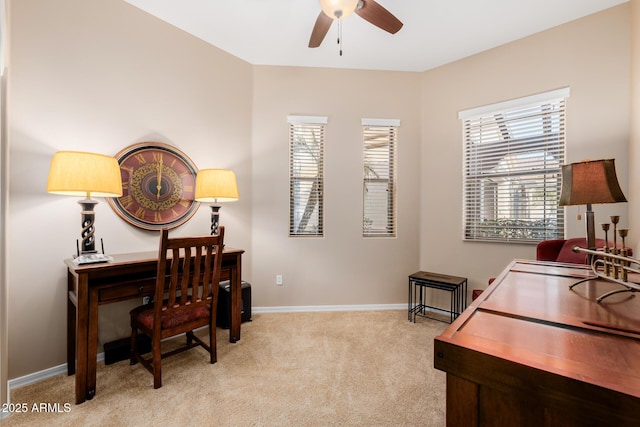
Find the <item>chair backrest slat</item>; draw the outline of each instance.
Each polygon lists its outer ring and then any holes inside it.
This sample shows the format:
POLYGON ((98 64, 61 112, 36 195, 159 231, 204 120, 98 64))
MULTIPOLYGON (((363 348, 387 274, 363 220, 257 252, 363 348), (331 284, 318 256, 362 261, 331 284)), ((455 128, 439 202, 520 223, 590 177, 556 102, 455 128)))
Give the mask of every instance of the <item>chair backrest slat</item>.
POLYGON ((213 287, 211 283, 219 283, 221 266, 224 231, 224 227, 220 227, 217 235, 213 236, 168 238, 168 230, 162 230, 158 267, 158 279, 155 297, 157 302, 164 300, 164 304, 156 304, 155 314, 159 317, 162 311, 178 309, 187 305, 217 303, 218 286, 213 287), (167 271, 169 275, 169 283, 166 283, 167 271))
POLYGON ((192 260, 191 262, 192 254, 190 248, 184 248, 184 257, 182 261, 183 268, 181 280, 180 293, 179 297, 180 297, 179 305, 184 305, 187 303, 189 294, 192 260))
MULTIPOLYGON (((201 299, 205 299, 209 295, 211 291, 211 283, 213 279, 211 276, 211 266, 209 262, 205 262, 204 271, 202 277, 202 293, 200 296, 201 299)), ((208 246, 204 249, 206 250, 205 254, 206 260, 213 256, 216 256, 213 252, 213 246, 208 246)))
MULTIPOLYGON (((202 247, 197 247, 195 253, 195 259, 192 280, 191 286, 192 290, 190 297, 192 302, 196 302, 200 300, 200 285, 199 285, 201 277, 201 263, 203 262, 202 251, 202 247)), ((206 256, 205 259, 206 262, 206 256)))

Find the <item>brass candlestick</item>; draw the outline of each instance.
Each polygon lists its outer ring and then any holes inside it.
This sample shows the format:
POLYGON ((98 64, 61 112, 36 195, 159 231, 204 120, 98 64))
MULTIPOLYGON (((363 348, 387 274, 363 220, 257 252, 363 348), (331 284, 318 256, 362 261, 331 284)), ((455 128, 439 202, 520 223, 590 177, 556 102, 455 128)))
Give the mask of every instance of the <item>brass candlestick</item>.
MULTIPOLYGON (((613 224, 613 246, 612 253, 615 255, 619 255, 619 252, 616 240, 617 230, 617 224, 619 223, 620 217, 621 216, 610 216, 611 221, 613 224)), ((618 267, 617 263, 613 262, 612 264, 613 268, 613 276, 616 280, 617 279, 619 278, 619 274, 618 267)))
POLYGON ((625 239, 628 235, 628 229, 620 229, 618 231, 622 241, 621 255, 623 256, 627 256, 627 251, 628 253, 626 246, 625 239))
POLYGON ((616 241, 617 227, 618 222, 619 224, 620 216, 610 216, 611 222, 612 224, 613 222, 613 246, 612 253, 616 255, 618 255, 618 249, 616 241))
MULTIPOLYGON (((610 228, 610 224, 608 223, 602 223, 601 226, 605 234, 605 241, 604 252, 609 254, 610 250, 608 243, 608 232, 610 228)), ((606 260, 605 259, 604 268, 604 274, 608 276, 610 273, 610 262, 606 260)))
MULTIPOLYGON (((621 254, 623 257, 627 257, 628 253, 627 249, 626 248, 625 238, 627 237, 628 233, 628 229, 620 229, 618 231, 622 241, 622 245, 621 254)), ((621 267, 620 271, 622 276, 621 279, 626 282, 628 277, 627 273, 627 269, 623 268, 629 264, 625 261, 621 261, 621 267)))

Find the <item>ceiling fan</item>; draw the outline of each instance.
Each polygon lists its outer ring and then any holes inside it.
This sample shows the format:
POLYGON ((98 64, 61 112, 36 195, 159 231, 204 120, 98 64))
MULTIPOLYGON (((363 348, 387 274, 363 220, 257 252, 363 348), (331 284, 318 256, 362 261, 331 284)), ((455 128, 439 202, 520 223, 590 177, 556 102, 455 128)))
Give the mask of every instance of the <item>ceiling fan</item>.
POLYGON ((402 28, 403 23, 399 20, 385 8, 373 0, 319 0, 322 10, 318 16, 309 41, 309 48, 315 48, 320 46, 334 20, 340 21, 355 12, 359 16, 374 25, 392 34, 396 33, 402 28))

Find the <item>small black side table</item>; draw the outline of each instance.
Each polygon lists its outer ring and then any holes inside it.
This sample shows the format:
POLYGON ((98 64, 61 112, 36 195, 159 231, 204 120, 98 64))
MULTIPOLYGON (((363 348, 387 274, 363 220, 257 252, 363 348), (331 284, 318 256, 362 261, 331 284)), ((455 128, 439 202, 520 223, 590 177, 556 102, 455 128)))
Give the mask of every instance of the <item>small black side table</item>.
POLYGON ((408 315, 408 320, 415 322, 417 316, 428 318, 440 321, 447 322, 437 318, 428 315, 428 309, 434 309, 446 312, 450 314, 449 324, 459 316, 466 307, 467 278, 452 276, 429 272, 419 271, 409 276, 408 315), (426 304, 426 288, 449 291, 451 300, 450 309, 448 310, 426 304))

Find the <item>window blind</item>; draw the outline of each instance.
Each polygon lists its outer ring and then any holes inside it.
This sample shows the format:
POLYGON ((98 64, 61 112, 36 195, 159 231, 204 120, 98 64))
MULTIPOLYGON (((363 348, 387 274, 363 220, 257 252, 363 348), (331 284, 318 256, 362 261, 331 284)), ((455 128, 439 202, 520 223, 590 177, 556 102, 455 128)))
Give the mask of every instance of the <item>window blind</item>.
POLYGON ((324 178, 324 137, 326 118, 319 117, 289 116, 289 169, 290 191, 289 236, 323 236, 323 214, 324 200, 323 196, 324 178))
POLYGON ((396 237, 396 146, 399 121, 395 120, 369 119, 363 119, 363 237, 396 237))
POLYGON ((464 240, 473 240, 533 243, 544 240, 564 237, 564 211, 558 204, 561 188, 561 168, 565 159, 565 99, 556 97, 549 99, 537 95, 534 103, 512 102, 505 108, 491 111, 486 107, 481 115, 463 115, 464 170, 464 240))

